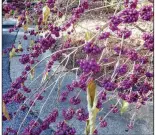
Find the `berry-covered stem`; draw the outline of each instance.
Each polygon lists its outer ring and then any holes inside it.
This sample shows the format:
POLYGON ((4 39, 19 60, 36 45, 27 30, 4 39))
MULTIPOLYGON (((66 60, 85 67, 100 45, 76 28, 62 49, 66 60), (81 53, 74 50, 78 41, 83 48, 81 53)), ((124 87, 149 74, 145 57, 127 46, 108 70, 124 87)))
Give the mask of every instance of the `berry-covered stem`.
MULTIPOLYGON (((104 121, 106 117, 112 112, 114 108, 112 108, 104 117, 103 119, 104 121)), ((114 106, 115 107, 116 107, 120 100, 119 98, 114 106)), ((98 122, 100 123, 96 126, 95 130, 97 130, 101 122, 98 122)), ((101 111, 100 110, 100 112, 101 112, 101 111)))

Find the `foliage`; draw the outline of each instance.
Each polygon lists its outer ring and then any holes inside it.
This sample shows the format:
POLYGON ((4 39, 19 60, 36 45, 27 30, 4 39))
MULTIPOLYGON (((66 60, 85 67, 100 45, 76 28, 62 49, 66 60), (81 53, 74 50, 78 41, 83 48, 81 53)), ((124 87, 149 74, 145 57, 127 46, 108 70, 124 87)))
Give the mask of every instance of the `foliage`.
MULTIPOLYGON (((106 127, 107 125, 106 119, 109 113, 125 112, 130 104, 135 105, 135 110, 139 109, 148 102, 149 102, 153 95, 153 67, 151 59, 153 58, 154 44, 154 40, 152 30, 146 30, 140 26, 140 22, 151 25, 153 20, 153 4, 149 1, 147 5, 140 6, 142 1, 134 0, 130 1, 126 0, 96 8, 90 9, 89 7, 90 3, 86 0, 82 0, 78 2, 78 6, 73 8, 71 4, 77 3, 77 1, 72 1, 68 0, 65 4, 61 1, 54 0, 34 1, 20 1, 14 0, 10 3, 3 3, 3 13, 5 18, 13 17, 18 20, 16 25, 8 31, 12 32, 17 29, 23 28, 25 32, 23 37, 16 48, 15 45, 3 51, 3 54, 9 54, 11 59, 16 54, 23 52, 23 46, 20 42, 24 39, 26 43, 30 41, 27 54, 22 54, 19 60, 21 64, 25 66, 22 73, 16 80, 11 83, 11 88, 3 96, 3 100, 6 105, 15 102, 21 105, 18 111, 27 111, 28 114, 37 101, 45 99, 42 108, 42 110, 48 101, 49 103, 48 97, 43 97, 43 92, 48 90, 51 86, 50 96, 57 82, 63 82, 66 75, 69 71, 75 71, 78 77, 67 85, 65 89, 58 90, 58 105, 62 105, 68 103, 69 107, 61 110, 57 108, 53 109, 49 115, 45 119, 42 123, 38 123, 37 120, 31 121, 27 127, 21 132, 21 128, 27 116, 23 120, 20 126, 15 129, 9 128, 5 133, 10 133, 28 135, 36 135, 47 129, 51 123, 58 125, 54 135, 62 134, 67 135, 77 134, 76 127, 72 127, 70 124, 71 119, 86 123, 85 134, 97 134, 97 129, 106 127), (81 17, 85 16, 86 13, 105 8, 110 6, 114 6, 116 4, 116 8, 113 15, 109 15, 109 19, 105 25, 96 27, 96 31, 86 31, 77 45, 73 44, 77 36, 76 29, 81 17), (47 63, 43 72, 42 70, 42 79, 36 91, 27 86, 26 83, 30 75, 33 83, 35 79, 35 69, 39 64, 47 59, 47 63), (96 127, 97 114, 104 109, 104 103, 116 98, 116 104, 111 104, 109 111, 103 118, 99 118, 99 122, 96 127), (49 50, 52 50, 52 54, 40 60, 40 56, 49 50), (53 72, 55 62, 59 62, 63 68, 59 69, 59 65, 53 72), (87 105, 83 100, 81 95, 87 94, 87 105), (62 114, 64 120, 60 122, 55 121, 62 114), (69 64, 69 60, 73 62, 73 67, 67 68, 69 64), (63 37, 65 37, 62 44, 56 43, 63 37), (51 85, 50 80, 55 76, 58 76, 51 85), (26 110, 24 104, 30 104, 30 108, 26 110), (123 103, 120 109, 118 105, 122 99, 123 103), (141 36, 137 37, 135 33, 138 30, 141 36), (28 28, 31 26, 36 26, 33 30, 28 28), (30 95, 33 91, 35 92, 34 97, 30 95), (109 99, 108 95, 112 95, 113 99, 109 99), (97 90, 96 85, 100 86, 100 90, 97 90), (82 107, 81 103, 85 103, 85 107, 82 107), (32 37, 38 37, 33 41, 32 37), (81 57, 75 57, 78 53, 81 57), (123 6, 119 12, 120 5, 123 6), (34 98, 30 102, 29 98, 34 98), (69 97, 69 95, 74 95, 73 97, 69 97)), ((93 0, 92 3, 98 2, 97 0, 93 0)), ((6 113, 3 114, 7 117, 6 113)))

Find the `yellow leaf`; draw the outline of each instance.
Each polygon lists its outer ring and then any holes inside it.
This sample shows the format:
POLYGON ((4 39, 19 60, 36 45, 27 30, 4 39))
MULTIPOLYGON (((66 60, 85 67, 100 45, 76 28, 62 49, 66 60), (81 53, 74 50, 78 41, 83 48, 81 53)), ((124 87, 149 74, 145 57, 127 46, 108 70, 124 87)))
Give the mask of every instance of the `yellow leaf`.
POLYGON ((16 20, 20 21, 21 17, 22 16, 18 16, 18 19, 16 20))
POLYGON ((18 47, 19 50, 22 49, 22 44, 19 44, 18 47))
POLYGON ((100 109, 96 108, 97 102, 96 89, 96 85, 93 79, 90 79, 87 84, 87 98, 88 106, 87 104, 88 108, 89 116, 88 121, 89 119, 88 124, 87 126, 86 124, 86 128, 85 132, 88 134, 93 134, 93 133, 95 129, 96 119, 97 113, 100 111, 98 110, 100 109))
POLYGON ((33 68, 30 72, 31 78, 31 80, 33 80, 35 71, 33 68))
POLYGON ((92 33, 90 32, 86 32, 85 35, 85 40, 88 41, 92 38, 92 33))
POLYGON ((122 106, 120 110, 121 115, 125 112, 127 111, 129 104, 129 103, 123 100, 122 106))
POLYGON ((15 48, 12 48, 12 49, 9 54, 10 60, 14 55, 15 57, 16 52, 15 54, 15 48))
POLYGON ((92 108, 93 104, 95 96, 96 89, 96 85, 94 81, 95 80, 90 79, 92 80, 89 80, 88 85, 87 83, 88 93, 89 94, 91 101, 91 106, 92 108))
POLYGON ((26 19, 27 25, 30 25, 31 24, 31 20, 28 15, 26 15, 26 19))
POLYGON ((41 83, 42 83, 46 80, 48 76, 48 72, 45 72, 43 75, 43 77, 41 83))
POLYGON ((47 22, 47 20, 50 14, 50 9, 47 5, 43 7, 43 22, 47 22))
POLYGON ((30 47, 33 47, 34 43, 34 40, 30 40, 30 47))
POLYGON ((8 119, 6 120, 10 120, 10 116, 9 115, 5 104, 3 100, 3 102, 2 111, 4 116, 8 119))
POLYGON ((89 135, 90 130, 89 121, 88 119, 86 122, 85 133, 85 135, 89 135))
POLYGON ((28 29, 28 25, 27 24, 23 25, 24 32, 25 31, 29 30, 28 29))

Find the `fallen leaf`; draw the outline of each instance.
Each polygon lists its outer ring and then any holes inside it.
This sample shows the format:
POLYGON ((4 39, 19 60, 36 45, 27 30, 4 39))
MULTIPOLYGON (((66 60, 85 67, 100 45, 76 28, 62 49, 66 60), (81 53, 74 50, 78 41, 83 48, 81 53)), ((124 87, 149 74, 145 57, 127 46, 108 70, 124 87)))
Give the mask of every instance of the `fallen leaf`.
POLYGON ((8 119, 6 120, 10 120, 10 117, 5 104, 3 100, 3 102, 2 111, 4 116, 8 119))

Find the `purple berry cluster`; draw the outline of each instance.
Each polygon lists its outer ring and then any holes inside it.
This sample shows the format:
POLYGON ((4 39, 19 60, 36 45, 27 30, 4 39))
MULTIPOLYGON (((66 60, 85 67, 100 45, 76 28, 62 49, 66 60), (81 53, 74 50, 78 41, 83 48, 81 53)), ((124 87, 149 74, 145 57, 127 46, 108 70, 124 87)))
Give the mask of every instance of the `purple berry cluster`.
POLYGON ((87 73, 91 72, 95 73, 100 71, 100 67, 97 63, 95 59, 85 60, 84 58, 83 60, 79 60, 78 62, 80 66, 80 67, 83 71, 83 72, 87 73))
POLYGON ((132 33, 130 30, 124 29, 122 30, 118 30, 117 33, 118 37, 122 38, 123 37, 125 39, 130 37, 132 33))
MULTIPOLYGON (((80 76, 79 75, 79 80, 71 82, 73 83, 71 84, 66 85, 67 89, 68 90, 63 90, 60 95, 59 97, 59 101, 61 102, 65 102, 66 101, 69 94, 71 92, 76 88, 79 88, 85 91, 86 91, 86 84, 88 77, 87 75, 83 74, 80 76)), ((69 100, 70 104, 75 105, 80 104, 81 100, 79 97, 75 96, 71 97, 69 100)))
POLYGON ((13 102, 14 101, 18 103, 22 103, 25 99, 26 97, 21 93, 17 91, 21 88, 22 84, 24 84, 24 83, 27 78, 26 76, 21 76, 19 77, 15 80, 15 81, 11 83, 11 89, 8 90, 7 93, 6 92, 3 96, 3 99, 6 104, 10 102, 13 102))
POLYGON ((55 40, 51 35, 47 35, 49 36, 43 39, 40 39, 39 43, 40 43, 42 51, 43 52, 44 52, 52 47, 52 46, 55 42, 55 40))
POLYGON ((30 122, 27 127, 26 127, 22 133, 22 135, 34 135, 39 134, 37 135, 41 134, 41 132, 49 128, 50 123, 51 123, 55 122, 57 117, 58 117, 58 110, 56 109, 54 109, 47 117, 44 121, 43 119, 43 122, 39 123, 38 121, 32 120, 30 122))
POLYGON ((28 64, 26 63, 30 62, 30 58, 29 54, 23 54, 19 60, 21 63, 22 64, 28 64))
POLYGON ((114 82, 110 80, 112 79, 105 78, 107 79, 103 79, 101 83, 101 86, 105 88, 105 90, 109 91, 113 91, 117 88, 117 84, 114 82))
POLYGON ((151 20, 153 16, 153 5, 145 5, 147 6, 143 6, 140 10, 140 15, 141 19, 147 21, 151 21, 151 20))
POLYGON ((138 51, 136 51, 132 49, 130 50, 128 50, 127 54, 128 58, 132 61, 137 61, 137 60, 139 56, 137 52, 138 51))
POLYGON ((153 51, 154 49, 154 38, 152 33, 144 33, 142 39, 143 37, 144 43, 144 48, 145 46, 148 50, 153 51))
POLYGON ((3 12, 8 13, 9 13, 12 8, 12 5, 10 4, 7 4, 3 5, 3 6, 2 10, 3 8, 3 12))
POLYGON ((153 77, 153 73, 147 72, 146 71, 146 75, 145 73, 146 77, 151 78, 153 77))
POLYGON ((92 44, 94 43, 89 42, 87 43, 86 44, 83 49, 85 53, 95 55, 100 54, 103 49, 103 47, 97 47, 99 46, 92 44))
POLYGON ((137 64, 134 66, 134 70, 135 74, 140 75, 145 73, 145 68, 143 68, 143 66, 139 64, 137 64))
POLYGON ((43 131, 42 130, 40 127, 40 123, 34 120, 31 120, 28 125, 23 131, 21 134, 22 135, 28 135, 35 134, 33 135, 38 134, 39 134, 43 131))
POLYGON ((63 116, 65 120, 71 120, 73 117, 75 113, 75 110, 72 108, 68 108, 67 110, 63 110, 62 113, 63 116))
POLYGON ((106 100, 107 93, 104 91, 100 92, 100 93, 98 97, 100 99, 103 101, 106 100))
POLYGON ((118 107, 112 104, 110 107, 110 109, 111 109, 113 113, 117 113, 118 111, 118 107))
POLYGON ((124 34, 124 38, 126 38, 130 37, 131 33, 131 31, 126 29, 121 30, 118 26, 122 23, 129 24, 133 23, 138 21, 139 16, 139 12, 134 8, 127 8, 123 10, 119 13, 120 14, 111 17, 110 19, 109 28, 113 31, 117 31, 117 35, 120 37, 122 37, 124 34))
POLYGON ((68 29, 66 28, 68 28, 77 21, 84 12, 87 8, 88 10, 88 2, 84 1, 85 2, 81 2, 81 4, 76 8, 72 11, 72 17, 62 26, 61 30, 64 31, 68 29))
POLYGON ((147 64, 149 61, 147 56, 139 56, 137 62, 141 63, 142 64, 147 64))
POLYGON ((109 38, 110 34, 110 32, 104 32, 102 33, 101 33, 98 39, 100 40, 104 40, 108 38, 109 38))
POLYGON ((57 129, 54 134, 55 135, 75 135, 76 131, 75 128, 68 126, 66 122, 64 120, 63 122, 59 122, 57 125, 57 129))
POLYGON ((78 109, 77 109, 75 113, 76 119, 78 119, 80 121, 86 121, 88 118, 88 114, 85 110, 84 108, 80 108, 78 109))
POLYGON ((46 71, 49 72, 50 72, 53 65, 55 61, 59 59, 60 57, 61 55, 62 57, 61 52, 57 52, 59 53, 56 53, 50 57, 50 58, 46 66, 46 71))
POLYGON ((115 45, 113 49, 114 49, 114 50, 117 54, 117 55, 121 54, 122 55, 127 55, 128 51, 129 50, 125 47, 123 46, 121 49, 120 45, 115 45), (120 53, 120 51, 121 51, 121 52, 120 53))
POLYGON ((119 88, 122 90, 126 90, 132 87, 133 83, 132 80, 127 79, 122 81, 121 81, 119 85, 119 88))
POLYGON ((48 6, 48 7, 53 8, 56 0, 47 0, 46 2, 48 6))
POLYGON ((103 128, 107 127, 108 124, 107 123, 105 120, 101 120, 100 123, 100 127, 103 128))
POLYGON ((45 130, 49 127, 50 123, 54 123, 55 122, 57 117, 58 117, 58 111, 59 110, 55 109, 46 117, 45 121, 44 119, 41 125, 41 129, 44 130, 45 130))
POLYGON ((123 64, 116 69, 117 75, 121 76, 127 73, 128 69, 128 68, 127 64, 123 64))
POLYGON ((73 106, 74 105, 80 104, 81 101, 79 97, 74 96, 70 98, 70 102, 73 106))
POLYGON ((66 101, 67 97, 69 93, 68 91, 63 91, 60 96, 59 99, 60 102, 62 102, 66 101))
POLYGON ((146 82, 142 84, 138 87, 138 91, 141 93, 145 94, 152 90, 152 88, 151 84, 150 84, 146 82))
POLYGON ((10 127, 9 126, 6 130, 6 132, 4 132, 4 135, 16 135, 17 133, 18 132, 10 127))
POLYGON ((110 20, 109 28, 113 31, 120 29, 118 28, 119 24, 123 23, 122 22, 121 18, 118 16, 112 16, 110 20))
POLYGON ((11 98, 15 96, 17 93, 18 92, 17 89, 12 88, 10 89, 9 89, 7 93, 3 94, 3 100, 5 103, 6 104, 10 102, 11 102, 11 98))
POLYGON ((15 102, 20 103, 24 102, 26 98, 22 93, 19 92, 11 99, 15 102))
POLYGON ((137 22, 139 16, 139 12, 135 9, 131 8, 127 8, 123 10, 119 15, 120 19, 121 19, 122 23, 132 23, 137 22))
POLYGON ((88 79, 88 75, 84 75, 86 74, 84 73, 79 76, 78 87, 85 91, 86 91, 86 85, 87 87, 86 83, 88 79))
POLYGON ((105 91, 101 91, 99 94, 97 103, 96 107, 99 109, 103 108, 102 107, 102 103, 106 100, 106 98, 107 95, 105 91))

